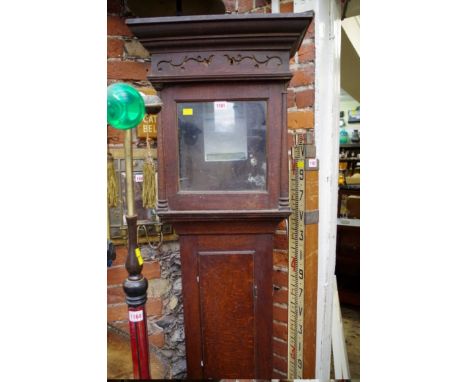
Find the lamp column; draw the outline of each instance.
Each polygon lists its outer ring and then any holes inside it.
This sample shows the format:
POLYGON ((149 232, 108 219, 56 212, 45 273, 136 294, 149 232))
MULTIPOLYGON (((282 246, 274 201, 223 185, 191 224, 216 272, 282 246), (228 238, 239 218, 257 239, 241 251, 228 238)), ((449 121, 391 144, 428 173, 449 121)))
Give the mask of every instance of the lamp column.
POLYGON ((125 131, 124 152, 125 150, 126 201, 127 209, 126 218, 128 234, 128 253, 125 265, 128 275, 123 284, 129 315, 129 327, 131 344, 134 379, 150 379, 149 354, 149 347, 145 306, 147 298, 148 281, 142 276, 143 261, 137 243, 137 217, 134 204, 132 146, 132 129, 140 123, 145 113, 145 103, 140 93, 133 86, 123 83, 117 83, 107 87, 107 121, 113 127, 125 131))
POLYGON ((125 131, 125 140, 124 144, 126 169, 126 183, 127 211, 126 218, 128 230, 128 253, 125 265, 128 273, 128 276, 123 285, 126 296, 126 301, 128 305, 129 317, 129 321, 134 377, 136 379, 150 379, 149 357, 149 353, 146 312, 145 306, 147 298, 148 281, 141 273, 143 266, 143 260, 137 246, 137 216, 134 210, 132 143, 131 129, 125 131))

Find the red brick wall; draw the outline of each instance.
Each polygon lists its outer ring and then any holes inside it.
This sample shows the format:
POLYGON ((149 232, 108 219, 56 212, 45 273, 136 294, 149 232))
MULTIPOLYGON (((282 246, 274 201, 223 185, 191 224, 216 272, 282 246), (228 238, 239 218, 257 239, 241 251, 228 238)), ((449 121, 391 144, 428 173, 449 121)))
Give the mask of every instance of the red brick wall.
MULTIPOLYGON (((107 271, 107 321, 112 325, 128 333, 129 332, 128 315, 128 310, 125 301, 125 295, 123 289, 123 282, 126 278, 128 274, 124 265, 127 254, 127 247, 120 246, 116 248, 116 259, 107 271)), ((148 297, 146 308, 148 319, 153 317, 160 318, 162 311, 162 302, 160 298, 152 297, 148 297)), ((160 269, 160 264, 156 261, 145 261, 142 274, 149 280, 160 278, 161 274, 160 269)), ((162 331, 154 332, 149 331, 149 340, 152 345, 159 347, 164 346, 164 334, 162 331)))
MULTIPOLYGON (((146 76, 150 66, 150 58, 148 53, 133 35, 125 23, 125 18, 122 16, 124 11, 120 0, 108 0, 107 5, 108 10, 107 21, 107 83, 108 85, 114 82, 127 82, 139 89, 151 88, 151 84, 147 81, 146 76)), ((116 145, 123 144, 125 131, 114 129, 109 126, 107 127, 108 143, 116 145)))
MULTIPOLYGON (((136 39, 125 24, 125 18, 121 16, 123 11, 120 0, 108 0, 107 33, 107 79, 108 85, 117 81, 130 83, 139 89, 146 89, 152 86, 146 79, 146 74, 149 68, 150 62, 149 54, 136 39)), ((128 312, 122 285, 128 274, 124 265, 127 254, 127 247, 121 246, 116 248, 117 257, 107 272, 107 307, 108 313, 107 322, 128 333, 128 312)), ((160 278, 160 264, 156 261, 145 261, 142 274, 149 280, 160 278)), ((162 303, 161 298, 149 297, 146 306, 148 318, 161 316, 162 310, 162 303)), ((118 146, 123 144, 124 132, 107 126, 108 140, 111 145, 118 146)), ((150 343, 161 348, 164 344, 164 332, 149 332, 150 343)))

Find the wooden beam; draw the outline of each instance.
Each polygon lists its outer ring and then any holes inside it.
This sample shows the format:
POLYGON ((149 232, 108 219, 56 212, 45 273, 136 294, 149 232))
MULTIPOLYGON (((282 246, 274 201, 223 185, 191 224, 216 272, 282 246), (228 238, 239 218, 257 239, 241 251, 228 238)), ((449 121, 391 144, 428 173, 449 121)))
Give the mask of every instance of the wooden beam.
MULTIPOLYGON (((316 337, 317 309, 317 279, 318 257, 318 223, 315 224, 306 224, 305 229, 305 273, 304 300, 304 360, 303 379, 315 379, 316 337)), ((314 211, 318 209, 318 171, 306 171, 305 178, 305 211, 314 211)))

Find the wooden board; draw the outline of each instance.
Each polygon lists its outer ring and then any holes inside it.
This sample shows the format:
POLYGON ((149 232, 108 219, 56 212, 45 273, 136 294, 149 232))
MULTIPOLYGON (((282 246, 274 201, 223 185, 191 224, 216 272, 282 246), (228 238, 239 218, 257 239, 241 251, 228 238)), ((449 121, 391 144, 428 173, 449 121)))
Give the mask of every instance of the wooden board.
POLYGON ((254 349, 254 293, 253 252, 249 251, 242 252, 200 252, 199 259, 200 297, 204 374, 204 378, 214 378, 222 376, 226 378, 255 378, 254 349), (243 369, 238 369, 241 364, 243 369))

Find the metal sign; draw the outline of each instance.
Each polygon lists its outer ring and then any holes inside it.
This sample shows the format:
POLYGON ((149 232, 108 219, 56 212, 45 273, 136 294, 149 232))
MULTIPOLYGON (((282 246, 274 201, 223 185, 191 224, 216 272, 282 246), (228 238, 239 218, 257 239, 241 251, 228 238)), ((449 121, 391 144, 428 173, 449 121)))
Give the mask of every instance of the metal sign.
POLYGON ((138 138, 145 138, 148 136, 149 138, 156 139, 157 137, 157 116, 154 114, 146 114, 141 122, 137 127, 137 134, 138 138))

